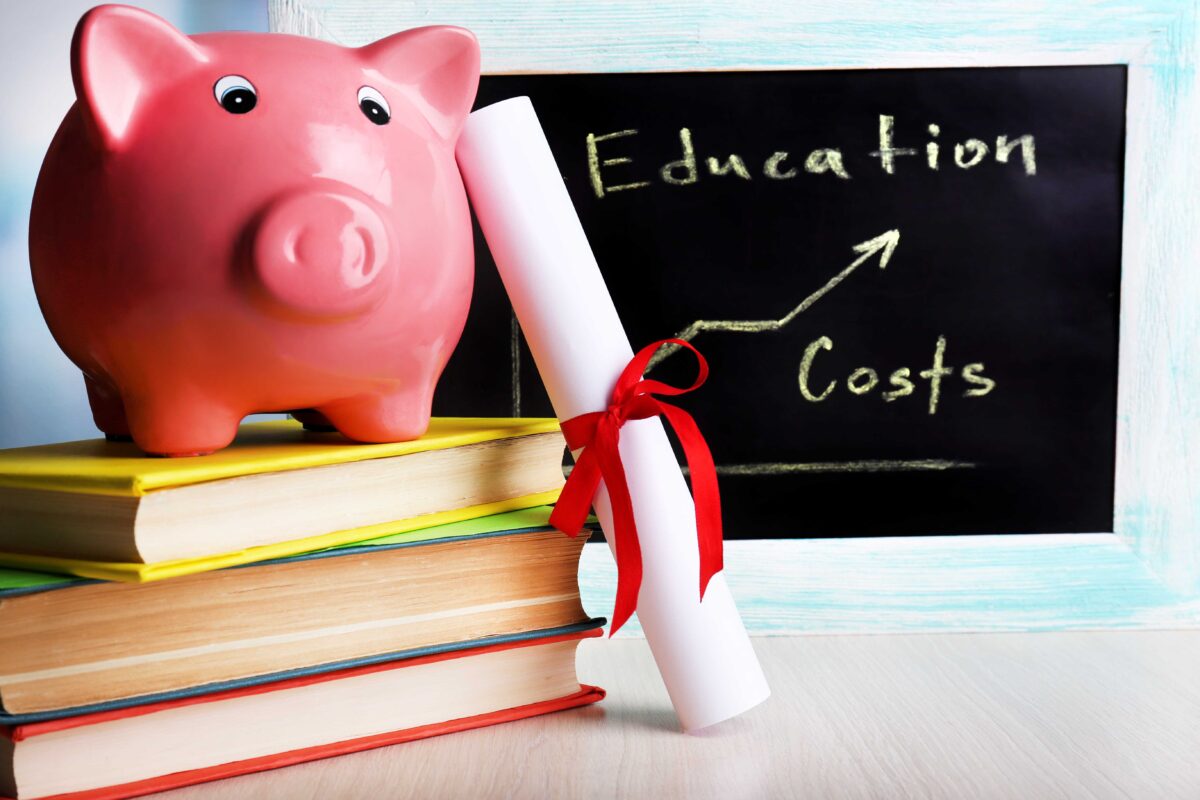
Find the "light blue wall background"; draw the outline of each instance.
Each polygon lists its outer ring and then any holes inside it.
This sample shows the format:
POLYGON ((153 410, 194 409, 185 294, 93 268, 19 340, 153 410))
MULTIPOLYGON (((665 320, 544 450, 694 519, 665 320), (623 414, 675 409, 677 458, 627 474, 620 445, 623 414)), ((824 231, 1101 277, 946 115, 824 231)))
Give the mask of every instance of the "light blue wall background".
MULTIPOLYGON (((69 47, 74 27, 80 16, 97 2, 70 0, 40 0, 36 2, 4 2, 0 6, 0 113, 0 448, 98 436, 91 420, 81 377, 54 342, 41 317, 31 283, 27 249, 28 216, 34 185, 43 155, 61 119, 74 100, 69 64, 69 47)), ((144 0, 137 4, 162 16, 187 33, 229 29, 267 30, 266 0, 144 0)))

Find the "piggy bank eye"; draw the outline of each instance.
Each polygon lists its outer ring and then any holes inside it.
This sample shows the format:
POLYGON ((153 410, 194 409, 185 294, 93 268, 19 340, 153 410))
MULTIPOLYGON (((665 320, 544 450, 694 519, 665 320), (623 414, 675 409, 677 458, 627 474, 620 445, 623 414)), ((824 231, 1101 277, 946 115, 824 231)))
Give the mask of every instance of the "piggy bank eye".
POLYGON ((386 100, 379 91, 369 86, 362 86, 358 92, 358 104, 364 115, 372 122, 378 125, 387 124, 390 119, 390 108, 386 100))
POLYGON ((227 112, 234 114, 243 114, 249 112, 256 106, 257 96, 254 86, 244 77, 237 75, 228 75, 219 79, 214 86, 214 94, 217 101, 227 112))

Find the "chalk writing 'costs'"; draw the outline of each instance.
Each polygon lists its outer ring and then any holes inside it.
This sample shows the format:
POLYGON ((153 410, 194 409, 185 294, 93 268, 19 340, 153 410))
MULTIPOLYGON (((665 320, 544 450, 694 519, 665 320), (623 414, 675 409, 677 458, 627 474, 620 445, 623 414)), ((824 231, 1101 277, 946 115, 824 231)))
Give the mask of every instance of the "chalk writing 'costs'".
MULTIPOLYGON (((928 381, 928 414, 936 414, 942 394, 943 381, 952 379, 956 376, 969 387, 963 392, 963 397, 970 398, 985 397, 996 388, 996 381, 984 375, 985 365, 981 362, 969 363, 959 370, 946 366, 945 357, 947 341, 945 336, 939 336, 936 342, 931 366, 913 375, 910 367, 898 367, 887 378, 887 388, 879 388, 879 394, 886 403, 913 395, 917 390, 917 379, 928 381)), ((821 336, 810 343, 805 350, 799 366, 798 382, 800 394, 805 400, 815 403, 824 401, 837 391, 840 382, 831 379, 821 385, 814 376, 814 364, 820 352, 833 350, 833 342, 828 336, 821 336)), ((864 366, 853 370, 845 380, 845 388, 853 395, 868 395, 880 387, 882 380, 876 369, 864 366)))

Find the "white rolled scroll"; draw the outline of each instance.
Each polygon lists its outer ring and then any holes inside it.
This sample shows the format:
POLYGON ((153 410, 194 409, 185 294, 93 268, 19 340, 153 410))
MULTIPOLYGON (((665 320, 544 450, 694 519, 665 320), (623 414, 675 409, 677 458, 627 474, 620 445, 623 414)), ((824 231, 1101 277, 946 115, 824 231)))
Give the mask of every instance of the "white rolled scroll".
MULTIPOLYGON (((468 194, 559 420, 606 408, 618 376, 633 356, 632 349, 529 98, 520 96, 471 113, 458 144, 457 156, 468 194)), ((695 731, 738 715, 768 698, 769 689, 722 572, 712 578, 701 603, 698 589, 699 561, 694 502, 659 418, 628 421, 621 430, 620 451, 629 486, 642 551, 643 575, 636 612, 684 731, 695 731)), ((603 483, 593 503, 611 548, 614 542, 611 506, 603 483)))

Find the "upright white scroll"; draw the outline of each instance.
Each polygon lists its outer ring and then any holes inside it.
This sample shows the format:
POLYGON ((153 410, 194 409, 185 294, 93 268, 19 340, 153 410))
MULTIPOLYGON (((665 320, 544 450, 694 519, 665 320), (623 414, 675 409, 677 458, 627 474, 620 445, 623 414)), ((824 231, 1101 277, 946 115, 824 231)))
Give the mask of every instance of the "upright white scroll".
MULTIPOLYGON (((634 355, 529 98, 521 97, 494 104, 470 115, 458 144, 457 155, 467 191, 559 420, 606 408, 618 376, 634 355)), ((712 577, 702 603, 699 599, 699 560, 693 500, 659 419, 626 422, 621 432, 620 451, 628 481, 641 545, 644 572, 636 611, 684 731, 695 731, 735 716, 767 699, 769 689, 722 573, 712 577)), ((602 484, 593 505, 612 547, 612 513, 606 488, 602 484)))

